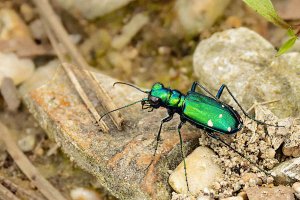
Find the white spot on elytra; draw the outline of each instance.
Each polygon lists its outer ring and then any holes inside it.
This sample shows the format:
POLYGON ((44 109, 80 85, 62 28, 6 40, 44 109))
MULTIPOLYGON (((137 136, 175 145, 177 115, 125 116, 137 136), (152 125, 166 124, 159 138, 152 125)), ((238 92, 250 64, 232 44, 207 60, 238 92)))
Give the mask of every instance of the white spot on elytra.
POLYGON ((222 118, 223 115, 221 114, 220 113, 219 118, 222 118))
POLYGON ((222 105, 223 108, 226 106, 222 105))
POLYGON ((213 123, 211 119, 210 119, 207 124, 208 124, 209 127, 213 127, 213 123))
POLYGON ((227 131, 228 130, 229 133, 231 131, 231 127, 228 127, 227 131))

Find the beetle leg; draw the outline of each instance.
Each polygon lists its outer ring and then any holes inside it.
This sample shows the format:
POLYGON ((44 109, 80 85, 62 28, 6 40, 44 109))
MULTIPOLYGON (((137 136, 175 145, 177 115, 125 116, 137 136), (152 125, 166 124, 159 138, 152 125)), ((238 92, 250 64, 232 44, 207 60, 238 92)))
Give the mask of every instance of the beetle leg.
POLYGON ((217 93, 216 98, 219 99, 220 99, 221 96, 225 86, 227 85, 223 84, 222 84, 217 93))
POLYGON ((223 84, 222 85, 219 90, 216 96, 219 99, 225 87, 226 89, 232 98, 241 110, 245 116, 254 121, 260 124, 262 124, 270 126, 278 127, 282 127, 283 126, 279 126, 266 123, 262 121, 258 120, 251 116, 245 111, 237 100, 229 89, 227 85, 223 84))
POLYGON ((189 186, 187 176, 186 164, 185 157, 183 150, 183 142, 180 130, 181 130, 182 126, 185 122, 183 121, 181 121, 180 124, 179 124, 177 129, 178 131, 180 142, 180 147, 183 161, 184 165, 184 170, 185 176, 187 187, 188 192, 190 191, 189 188, 189 186))
POLYGON ((202 89, 211 96, 215 99, 217 99, 215 97, 211 92, 198 82, 196 81, 194 82, 193 83, 190 91, 195 92, 196 92, 196 88, 197 86, 201 88, 202 89))
POLYGON ((160 141, 160 135, 162 127, 163 124, 169 121, 173 118, 174 114, 175 113, 170 110, 168 110, 168 116, 165 118, 161 120, 160 128, 159 129, 156 139, 155 151, 154 152, 153 157, 150 163, 146 169, 148 169, 151 164, 153 163, 154 159, 153 159, 156 155, 157 150, 159 141, 160 141))
POLYGON ((212 132, 211 132, 207 130, 206 129, 206 134, 210 137, 218 140, 219 138, 217 135, 212 132))

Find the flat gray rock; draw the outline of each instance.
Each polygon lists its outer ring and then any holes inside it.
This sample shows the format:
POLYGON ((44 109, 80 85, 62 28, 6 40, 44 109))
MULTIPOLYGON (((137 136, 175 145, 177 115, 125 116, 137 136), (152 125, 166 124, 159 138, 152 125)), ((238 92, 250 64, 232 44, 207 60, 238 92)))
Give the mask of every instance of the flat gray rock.
MULTIPOLYGON (((169 169, 173 169, 181 162, 181 156, 179 148, 179 139, 176 128, 179 122, 178 116, 170 122, 165 124, 162 131, 160 144, 153 164, 147 169, 153 155, 156 136, 160 124, 160 120, 167 115, 166 110, 162 109, 155 110, 150 113, 141 110, 141 105, 137 105, 124 109, 120 111, 125 121, 122 131, 118 131, 109 118, 105 118, 105 122, 109 125, 110 133, 103 133, 95 124, 94 119, 78 95, 70 81, 63 70, 59 69, 52 81, 38 89, 32 91, 23 98, 26 104, 41 126, 48 134, 53 139, 61 146, 63 151, 82 168, 96 176, 101 184, 106 188, 114 195, 120 199, 170 199, 171 194, 171 190, 167 182, 169 169)), ((115 104, 119 107, 143 98, 145 94, 139 92, 132 88, 124 86, 119 86, 111 87, 116 80, 100 74, 96 74, 98 79, 111 96, 115 104)), ((186 152, 198 144, 198 138, 201 133, 200 130, 193 128, 189 125, 185 125, 182 130, 185 146, 190 147, 184 151, 186 152)), ((97 106, 97 99, 93 103, 97 106)))
MULTIPOLYGON (((222 84, 227 84, 235 96, 245 109, 249 108, 255 101, 260 102, 279 100, 278 102, 270 104, 269 108, 280 118, 292 116, 299 116, 300 102, 300 67, 295 63, 300 63, 300 58, 291 53, 280 57, 275 57, 276 53, 275 49, 271 44, 258 34, 246 28, 236 28, 213 34, 210 38, 201 41, 197 47, 194 56, 194 70, 200 81, 215 94, 222 84)), ((236 106, 225 90, 223 97, 233 105, 236 106)))

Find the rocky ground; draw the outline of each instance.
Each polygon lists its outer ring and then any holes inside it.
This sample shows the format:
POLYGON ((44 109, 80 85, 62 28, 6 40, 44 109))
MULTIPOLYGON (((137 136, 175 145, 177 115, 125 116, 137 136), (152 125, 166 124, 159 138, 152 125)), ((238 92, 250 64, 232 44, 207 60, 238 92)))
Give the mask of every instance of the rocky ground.
MULTIPOLYGON (((285 31, 271 25, 246 6, 242 1, 231 0, 177 0, 161 1, 123 0, 101 1, 97 0, 81 1, 52 0, 51 4, 69 35, 67 39, 79 53, 77 57, 65 46, 58 44, 61 55, 49 40, 49 28, 53 28, 43 16, 42 8, 33 0, 2 0, 0 4, 0 123, 8 127, 9 134, 20 150, 40 173, 39 177, 45 178, 67 199, 115 199, 114 195, 125 199, 172 199, 295 199, 300 197, 299 146, 300 122, 299 118, 300 100, 300 79, 299 40, 290 52, 280 57, 275 57, 276 49, 286 38, 285 31), (117 132, 112 122, 108 122, 111 133, 103 137, 96 134, 92 119, 70 82, 48 83, 56 72, 61 60, 79 62, 81 57, 99 73, 147 88, 157 81, 186 93, 194 80, 201 81, 214 95, 223 82, 227 84, 244 108, 257 118, 271 124, 283 126, 279 128, 259 125, 244 117, 245 127, 237 135, 221 137, 257 165, 250 163, 217 141, 207 136, 204 131, 200 131, 188 125, 184 129, 186 151, 191 153, 187 160, 187 168, 190 191, 188 195, 179 150, 179 142, 175 130, 178 118, 164 128, 159 156, 149 172, 142 170, 152 158, 154 140, 160 120, 165 114, 163 110, 143 114, 138 106, 122 114, 125 121, 125 131, 117 132), (76 158, 67 147, 79 147, 83 154, 76 158), (70 137, 51 137, 55 130, 68 133, 70 137), (52 96, 61 97, 60 101, 52 100, 52 96), (82 158, 88 158, 88 162, 82 164, 82 158), (35 89, 46 83, 44 89, 35 89), (84 120, 77 116, 86 116, 84 120), (102 142, 94 143, 100 138, 102 142), (89 135, 81 134, 89 131, 89 135), (61 59, 66 54, 68 58, 61 59), (266 171, 259 170, 258 166, 266 171)), ((28 176, 16 158, 2 141, 0 151, 0 199, 47 199, 43 191, 32 177, 28 176)), ((141 96, 126 87, 116 90, 111 87, 112 79, 96 75, 115 103, 120 106, 141 96)), ((290 22, 299 23, 299 2, 295 0, 278 1, 273 2, 282 17, 290 22)), ((223 100, 238 108, 228 95, 224 93, 223 100)), ((86 93, 95 90, 86 86, 86 93)), ((54 31, 55 38, 62 36, 54 31)), ((58 76, 57 80, 66 80, 58 76)))

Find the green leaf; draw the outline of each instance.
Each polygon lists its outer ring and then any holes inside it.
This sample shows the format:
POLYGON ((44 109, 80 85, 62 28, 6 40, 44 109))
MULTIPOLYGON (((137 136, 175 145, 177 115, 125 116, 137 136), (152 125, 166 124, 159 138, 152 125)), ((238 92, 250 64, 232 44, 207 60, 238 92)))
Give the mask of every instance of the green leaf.
POLYGON ((287 32, 287 34, 291 37, 297 37, 293 29, 289 28, 287 32))
POLYGON ((283 54, 289 50, 295 43, 298 38, 297 37, 293 37, 291 38, 284 43, 280 48, 277 53, 276 56, 277 57, 283 54))
POLYGON ((275 9, 271 1, 272 0, 243 0, 246 4, 262 16, 267 20, 272 23, 280 27, 287 29, 291 26, 281 18, 280 18, 275 9))

